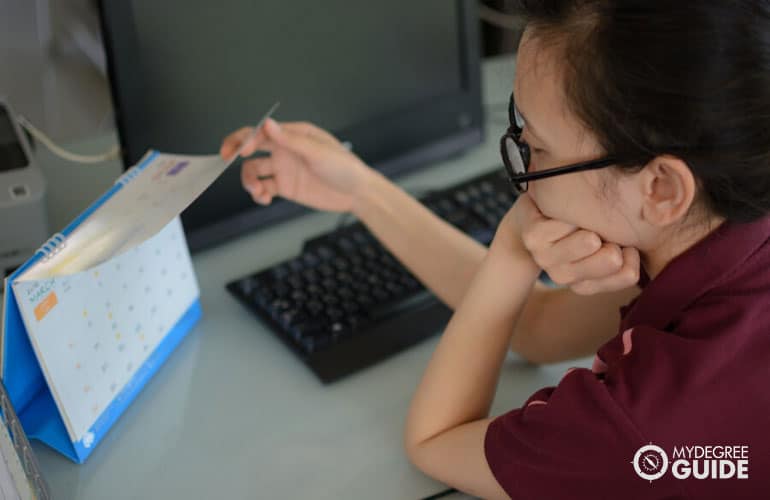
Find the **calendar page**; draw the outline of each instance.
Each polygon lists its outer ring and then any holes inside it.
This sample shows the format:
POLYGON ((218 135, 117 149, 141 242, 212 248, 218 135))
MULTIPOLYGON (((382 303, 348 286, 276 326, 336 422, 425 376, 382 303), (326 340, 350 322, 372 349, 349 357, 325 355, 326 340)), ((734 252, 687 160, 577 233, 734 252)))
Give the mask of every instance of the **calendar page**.
MULTIPOLYGON (((232 164, 240 153, 239 149, 231 158, 223 159, 216 155, 187 155, 169 154, 150 151, 137 166, 128 171, 119 182, 123 183, 123 187, 117 191, 75 229, 51 257, 40 261, 21 276, 19 280, 36 280, 46 277, 73 274, 92 267, 134 247, 156 233, 187 207, 232 164)), ((276 108, 276 103, 259 122, 254 129, 253 135, 276 108)))
POLYGON ((128 383, 164 337, 197 298, 199 291, 180 221, 176 218, 158 233, 138 246, 88 270, 70 275, 49 277, 38 280, 15 281, 12 285, 32 345, 73 443, 81 440, 89 448, 89 429, 128 383))

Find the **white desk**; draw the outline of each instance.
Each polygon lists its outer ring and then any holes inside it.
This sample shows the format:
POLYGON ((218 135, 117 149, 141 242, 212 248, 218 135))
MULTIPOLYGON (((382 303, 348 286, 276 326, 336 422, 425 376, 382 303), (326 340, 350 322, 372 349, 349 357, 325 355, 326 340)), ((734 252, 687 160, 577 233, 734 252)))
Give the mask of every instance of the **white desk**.
MULTIPOLYGON (((437 336, 372 368, 325 387, 270 331, 225 291, 225 283, 297 253, 304 239, 334 226, 338 215, 316 213, 252 234, 194 256, 205 316, 107 435, 84 465, 76 465, 37 442, 34 446, 44 475, 56 499, 177 498, 405 499, 420 498, 447 488, 421 474, 409 464, 402 450, 402 428, 410 398, 437 341, 437 336)), ((439 188, 499 165, 498 138, 507 121, 507 99, 512 85, 513 59, 506 57, 484 63, 484 94, 487 105, 488 138, 482 146, 462 156, 399 181, 409 189, 439 188)), ((53 227, 61 227, 106 187, 119 172, 117 164, 104 167, 63 167, 41 152, 41 163, 47 164, 53 227)), ((545 367, 530 366, 512 356, 504 366, 493 411, 497 414, 519 405, 537 388, 557 383, 568 366, 587 365, 589 360, 545 367)))

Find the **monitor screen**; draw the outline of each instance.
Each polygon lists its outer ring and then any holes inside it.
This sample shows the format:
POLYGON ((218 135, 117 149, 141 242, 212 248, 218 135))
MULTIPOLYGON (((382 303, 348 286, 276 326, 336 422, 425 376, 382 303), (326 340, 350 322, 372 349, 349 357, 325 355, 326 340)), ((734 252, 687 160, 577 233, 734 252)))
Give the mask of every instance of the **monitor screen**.
MULTIPOLYGON (((282 102, 275 116, 279 121, 310 120, 352 144, 353 150, 369 164, 389 175, 417 168, 481 141, 482 122, 478 70, 478 26, 472 1, 441 0, 373 2, 282 0, 163 1, 132 0, 123 2, 101 2, 101 12, 114 103, 125 166, 133 165, 149 147, 167 152, 208 154, 217 151, 224 135, 242 126, 252 124, 276 101, 282 102)), ((196 249, 300 212, 298 206, 280 199, 267 207, 256 206, 240 185, 239 166, 233 166, 182 214, 191 248, 196 249)))

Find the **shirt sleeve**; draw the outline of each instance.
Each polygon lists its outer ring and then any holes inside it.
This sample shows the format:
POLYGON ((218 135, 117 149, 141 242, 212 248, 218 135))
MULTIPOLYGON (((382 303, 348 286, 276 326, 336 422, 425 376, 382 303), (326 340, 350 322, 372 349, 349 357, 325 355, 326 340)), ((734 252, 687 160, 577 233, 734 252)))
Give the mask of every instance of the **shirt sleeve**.
POLYGON ((633 423, 615 402, 604 384, 590 369, 571 369, 556 387, 542 389, 531 396, 522 408, 511 411, 493 420, 486 433, 484 447, 490 469, 502 487, 514 499, 613 498, 648 498, 664 493, 667 488, 655 482, 652 492, 649 483, 636 475, 632 463, 635 452, 643 444, 647 444, 633 423))

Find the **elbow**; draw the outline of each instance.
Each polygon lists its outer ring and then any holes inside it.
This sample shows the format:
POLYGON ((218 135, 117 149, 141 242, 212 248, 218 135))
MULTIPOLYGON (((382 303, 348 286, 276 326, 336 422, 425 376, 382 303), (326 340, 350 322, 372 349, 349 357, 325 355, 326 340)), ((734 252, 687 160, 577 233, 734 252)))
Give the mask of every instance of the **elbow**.
POLYGON ((420 443, 405 441, 404 448, 407 458, 412 465, 423 473, 428 474, 428 470, 425 458, 424 449, 420 443))
POLYGON ((406 455, 409 461, 415 466, 419 468, 418 462, 419 448, 419 442, 407 429, 404 434, 403 441, 403 448, 406 455))
POLYGON ((531 341, 529 342, 521 338, 521 335, 514 335, 511 341, 510 348, 513 353, 519 356, 529 363, 537 365, 552 363, 544 349, 533 346, 531 341))
POLYGON ((425 455, 425 445, 427 440, 421 437, 415 433, 410 431, 408 425, 403 438, 403 446, 406 456, 411 464, 423 472, 426 472, 425 455))

